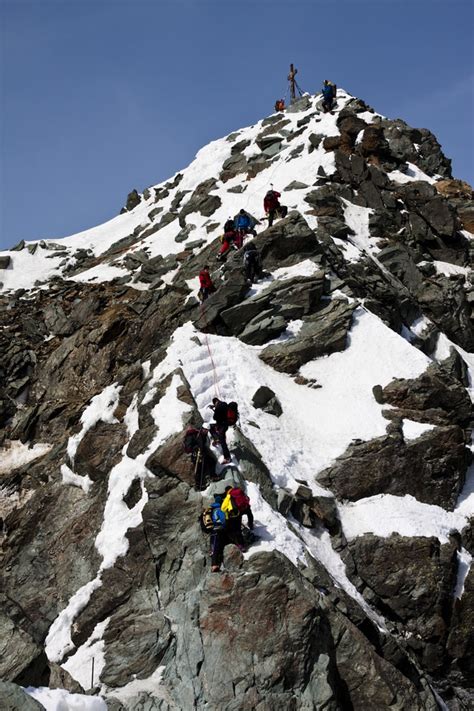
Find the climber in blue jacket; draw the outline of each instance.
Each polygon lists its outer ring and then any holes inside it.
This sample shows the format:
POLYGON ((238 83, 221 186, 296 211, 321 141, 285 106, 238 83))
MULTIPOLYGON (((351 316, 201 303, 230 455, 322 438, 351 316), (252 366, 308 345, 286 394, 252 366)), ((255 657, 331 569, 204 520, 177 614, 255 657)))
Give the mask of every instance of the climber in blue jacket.
POLYGON ((254 228, 254 222, 250 216, 246 213, 244 209, 241 209, 235 219, 236 228, 241 234, 243 236, 247 234, 251 234, 256 237, 256 232, 254 228))
POLYGON ((322 105, 324 112, 328 112, 332 110, 336 96, 337 89, 336 85, 332 82, 328 80, 324 80, 324 83, 322 89, 323 98, 322 105))

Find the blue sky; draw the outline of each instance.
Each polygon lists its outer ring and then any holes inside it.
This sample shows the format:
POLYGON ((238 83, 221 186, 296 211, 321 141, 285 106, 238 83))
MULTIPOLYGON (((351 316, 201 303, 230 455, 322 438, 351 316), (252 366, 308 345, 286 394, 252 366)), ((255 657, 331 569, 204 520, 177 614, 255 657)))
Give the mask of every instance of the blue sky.
POLYGON ((315 93, 327 77, 389 117, 401 117, 413 126, 432 129, 453 163, 453 175, 474 183, 474 4, 473 0, 154 0, 0 0, 1 51, 0 200, 0 248, 10 247, 19 240, 62 237, 106 221, 118 213, 129 191, 160 182, 188 164, 202 145, 237 128, 251 124, 272 112, 275 99, 285 93, 289 62, 299 67, 298 80, 303 90, 315 93))

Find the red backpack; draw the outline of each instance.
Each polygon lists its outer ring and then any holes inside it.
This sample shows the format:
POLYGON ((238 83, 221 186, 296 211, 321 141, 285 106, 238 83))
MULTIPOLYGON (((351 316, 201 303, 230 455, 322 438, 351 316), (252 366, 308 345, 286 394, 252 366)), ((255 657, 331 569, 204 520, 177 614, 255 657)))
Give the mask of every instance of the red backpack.
POLYGON ((233 402, 228 404, 227 413, 227 423, 229 426, 233 426, 237 423, 239 416, 237 404, 233 402))
POLYGON ((277 208, 279 205, 278 199, 281 195, 275 191, 271 190, 272 191, 268 191, 264 198, 264 209, 266 212, 277 208))
POLYGON ((250 506, 250 500, 248 496, 239 488, 233 488, 230 492, 231 497, 233 501, 237 507, 240 513, 244 513, 250 506))

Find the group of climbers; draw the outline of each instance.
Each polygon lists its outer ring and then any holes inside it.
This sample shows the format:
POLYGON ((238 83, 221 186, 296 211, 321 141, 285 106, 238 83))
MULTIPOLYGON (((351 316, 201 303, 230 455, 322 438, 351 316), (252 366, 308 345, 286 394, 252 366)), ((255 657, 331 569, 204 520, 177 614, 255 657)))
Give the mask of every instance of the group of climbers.
MULTIPOLYGON (((214 396, 211 406, 214 421, 209 427, 189 428, 185 434, 184 449, 189 454, 194 465, 195 487, 202 492, 210 482, 220 481, 224 476, 216 474, 217 459, 211 448, 211 442, 214 447, 219 446, 222 453, 221 463, 226 471, 231 463, 231 456, 226 437, 229 426, 236 426, 239 418, 237 402, 226 402, 214 396)), ((211 535, 211 572, 219 572, 222 564, 225 546, 232 543, 242 551, 246 550, 242 529, 242 517, 246 514, 248 530, 253 531, 253 517, 249 499, 241 486, 225 486, 225 493, 214 493, 214 502, 204 510, 200 517, 201 530, 211 535)), ((262 276, 262 264, 260 254, 253 240, 244 244, 244 238, 249 234, 256 238, 255 225, 258 221, 241 208, 235 218, 229 217, 224 226, 222 242, 217 259, 222 262, 232 247, 243 250, 244 269, 247 280, 251 283, 262 276)), ((288 209, 280 203, 281 194, 270 183, 270 188, 265 195, 263 204, 265 215, 271 228, 276 217, 285 218, 288 209)), ((209 266, 205 265, 199 273, 200 290, 199 294, 201 301, 205 301, 216 290, 209 271, 209 266)), ((321 106, 324 112, 329 112, 333 108, 337 90, 336 85, 325 79, 322 91, 323 97, 321 106)), ((282 98, 275 103, 275 111, 283 111, 286 106, 282 98)))
MULTIPOLYGON (((190 428, 185 432, 184 445, 185 452, 189 453, 194 466, 195 488, 202 492, 209 483, 220 479, 216 474, 217 459, 211 448, 210 437, 214 447, 219 446, 222 453, 221 464, 225 467, 231 463, 231 456, 228 446, 226 436, 229 426, 236 426, 239 418, 237 402, 225 402, 216 397, 212 399, 213 422, 209 427, 190 428)), ((235 486, 227 486, 224 494, 214 494, 215 501, 203 513, 200 518, 201 526, 204 531, 211 534, 211 572, 219 572, 223 559, 224 547, 232 542, 243 551, 246 549, 242 533, 242 516, 246 514, 249 531, 253 530, 253 517, 249 500, 242 488, 235 486)), ((257 220, 242 208, 234 218, 229 217, 224 226, 221 248, 217 257, 219 261, 224 260, 230 248, 243 249, 243 265, 246 279, 251 283, 262 276, 262 263, 261 256, 254 242, 250 241, 244 245, 244 239, 248 234, 257 237, 255 227, 257 220)), ((285 217, 288 209, 280 203, 281 194, 273 189, 272 183, 265 196, 263 205, 269 228, 273 225, 276 216, 285 217)), ((216 290, 207 263, 199 273, 199 297, 202 303, 216 290)))
MULTIPOLYGON (((224 493, 215 493, 213 503, 204 510, 199 518, 202 530, 210 535, 211 572, 219 572, 223 559, 224 547, 229 544, 235 544, 243 553, 246 549, 242 526, 242 516, 247 516, 247 527, 246 532, 249 537, 254 525, 254 521, 249 499, 242 488, 234 483, 231 487, 226 485, 224 493)), ((239 418, 238 406, 236 402, 226 402, 214 397, 210 406, 213 411, 213 423, 207 428, 203 426, 198 429, 190 427, 185 434, 183 442, 184 451, 189 454, 194 465, 195 487, 202 492, 210 482, 217 482, 224 479, 224 473, 216 474, 217 459, 211 450, 209 439, 210 436, 214 446, 220 446, 223 457, 222 464, 227 465, 232 461, 226 440, 226 432, 230 426, 236 426, 239 418)))
MULTIPOLYGON (((241 249, 244 244, 244 238, 248 235, 257 236, 255 228, 258 220, 241 208, 235 218, 229 217, 224 225, 221 247, 217 256, 217 261, 224 261, 232 247, 237 250, 241 249)), ((247 279, 251 284, 263 275, 261 256, 254 242, 247 242, 244 247, 243 262, 244 272, 247 279)), ((280 204, 281 194, 274 189, 271 183, 270 188, 265 195, 263 203, 264 211, 268 221, 268 227, 272 226, 276 216, 284 218, 288 211, 287 207, 280 204)), ((202 303, 216 290, 209 271, 209 266, 205 265, 199 273, 199 279, 200 287, 198 295, 202 303)))
POLYGON ((242 531, 242 517, 246 514, 248 530, 253 531, 254 521, 249 498, 240 487, 226 486, 224 494, 215 494, 213 503, 203 511, 200 517, 200 522, 202 530, 210 535, 211 572, 219 572, 223 561, 223 556, 225 545, 234 544, 242 553, 247 550, 242 531))
POLYGON ((245 237, 248 233, 256 237, 255 225, 257 221, 242 208, 234 218, 229 217, 224 226, 224 233, 222 239, 222 244, 217 259, 222 261, 232 246, 236 249, 241 249, 245 237))

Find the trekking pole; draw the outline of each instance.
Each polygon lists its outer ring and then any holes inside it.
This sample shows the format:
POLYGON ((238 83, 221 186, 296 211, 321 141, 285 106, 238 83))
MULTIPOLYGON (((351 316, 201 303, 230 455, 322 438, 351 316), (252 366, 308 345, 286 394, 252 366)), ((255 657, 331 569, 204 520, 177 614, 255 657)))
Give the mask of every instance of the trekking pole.
POLYGON ((204 479, 204 457, 201 456, 201 464, 200 483, 200 487, 201 491, 203 489, 204 479))

